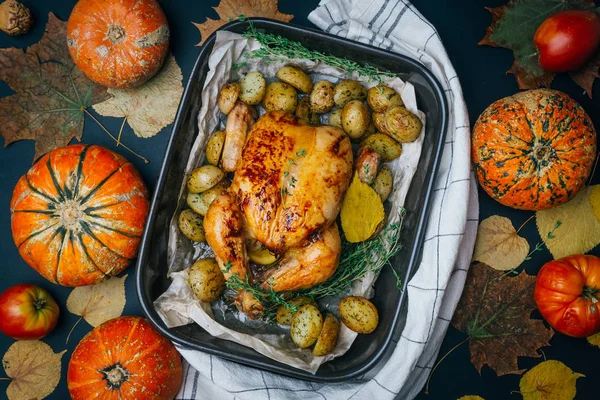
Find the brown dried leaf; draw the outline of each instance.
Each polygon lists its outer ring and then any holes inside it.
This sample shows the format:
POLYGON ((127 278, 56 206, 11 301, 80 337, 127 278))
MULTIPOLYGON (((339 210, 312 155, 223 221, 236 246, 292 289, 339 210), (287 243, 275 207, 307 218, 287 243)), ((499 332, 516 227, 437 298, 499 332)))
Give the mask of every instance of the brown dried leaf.
POLYGON ((2 359, 3 367, 8 377, 12 379, 8 387, 6 393, 9 400, 18 400, 41 399, 47 397, 54 391, 60 380, 61 374, 61 359, 66 350, 59 353, 54 353, 51 347, 45 343, 37 340, 29 341, 17 341, 9 348, 2 359))
POLYGON ((35 140, 35 159, 53 149, 67 145, 74 138, 81 140, 84 124, 84 110, 94 104, 105 100, 110 97, 105 88, 97 85, 85 77, 81 71, 76 67, 69 54, 66 39, 66 23, 58 19, 54 14, 50 13, 46 31, 38 43, 31 46, 25 51, 16 48, 0 49, 0 79, 6 82, 16 94, 0 99, 0 133, 5 139, 5 146, 15 141, 26 139, 35 140))
POLYGON ((589 97, 592 98, 592 94, 594 82, 596 78, 600 78, 600 52, 598 52, 594 58, 580 70, 570 73, 571 78, 575 81, 575 83, 584 89, 589 97))
POLYGON ((469 335, 469 345, 472 363, 480 373, 485 363, 499 375, 512 374, 522 374, 524 370, 518 368, 517 358, 521 356, 540 357, 536 350, 543 346, 550 346, 549 342, 555 331, 546 327, 542 320, 531 320, 530 315, 536 307, 533 295, 536 278, 523 272, 515 277, 511 277, 482 263, 478 263, 471 266, 462 296, 452 321, 453 326, 469 335))
POLYGON ((95 285, 77 287, 73 289, 67 300, 67 308, 71 313, 81 316, 91 325, 95 327, 111 319, 119 317, 122 313, 126 302, 124 285, 127 274, 121 278, 113 277, 95 285))
POLYGON ((218 20, 213 20, 209 18, 203 23, 192 23, 200 30, 201 36, 201 40, 196 46, 201 46, 208 37, 215 31, 223 25, 240 16, 249 17, 264 17, 278 20, 288 22, 293 18, 293 15, 280 13, 278 9, 278 0, 221 0, 218 6, 213 8, 221 18, 218 20))
POLYGON ((114 97, 93 107, 100 115, 114 117, 124 117, 137 136, 145 138, 152 137, 165 127, 173 122, 176 114, 183 91, 182 78, 182 72, 174 57, 170 55, 157 75, 142 85, 134 88, 114 88, 108 89, 109 94, 113 95, 114 97))
POLYGON ((519 89, 525 90, 538 88, 543 87, 549 88, 551 84, 554 79, 555 74, 551 72, 544 72, 543 75, 536 77, 527 73, 517 60, 514 60, 513 64, 509 70, 507 70, 507 74, 513 74, 517 82, 519 89))
POLYGON ((492 14, 492 20, 490 24, 486 29, 486 33, 483 39, 478 42, 478 45, 485 45, 495 47, 503 47, 496 43, 491 39, 491 35, 493 35, 494 31, 499 20, 503 18, 505 10, 509 4, 504 5, 499 7, 494 8, 488 7, 483 7, 492 14))

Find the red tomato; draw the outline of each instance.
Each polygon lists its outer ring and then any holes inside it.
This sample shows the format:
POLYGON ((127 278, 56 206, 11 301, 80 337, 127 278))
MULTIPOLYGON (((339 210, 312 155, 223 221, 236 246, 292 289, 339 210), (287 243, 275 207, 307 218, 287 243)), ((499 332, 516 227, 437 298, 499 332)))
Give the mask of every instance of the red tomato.
POLYGON ((19 284, 9 288, 0 295, 0 331, 9 336, 17 340, 30 340, 39 339, 47 335, 56 325, 59 314, 59 308, 57 304, 46 290, 31 284, 19 284))
POLYGON ((564 72, 578 70, 595 53, 600 43, 600 18, 592 11, 570 10, 557 13, 546 19, 537 29, 534 36, 534 44, 539 52, 539 65, 545 70, 553 72, 564 72))
POLYGON ((600 331, 600 268, 600 258, 589 255, 574 255, 546 263, 538 273, 534 295, 537 306, 543 316, 554 329, 564 334, 575 337, 585 337, 600 331))

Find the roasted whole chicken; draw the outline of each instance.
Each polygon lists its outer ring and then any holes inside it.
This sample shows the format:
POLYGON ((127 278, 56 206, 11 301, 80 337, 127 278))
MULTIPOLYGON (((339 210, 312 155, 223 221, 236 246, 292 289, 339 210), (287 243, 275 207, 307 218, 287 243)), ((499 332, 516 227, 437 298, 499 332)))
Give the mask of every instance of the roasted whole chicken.
MULTIPOLYGON (((271 288, 276 291, 292 291, 311 287, 331 277, 338 266, 341 249, 341 240, 336 221, 344 194, 349 185, 353 171, 352 147, 349 138, 337 127, 307 125, 291 114, 280 112, 268 112, 254 124, 250 107, 239 101, 228 116, 222 162, 224 170, 235 171, 232 186, 212 202, 204 220, 206 238, 226 279, 236 275, 243 281, 247 278, 260 283, 263 289, 271 288), (248 247, 255 247, 258 242, 278 256, 278 263, 254 276, 250 273, 248 247)), ((259 318, 265 309, 250 293, 241 290, 236 299, 237 307, 253 319, 259 318)))

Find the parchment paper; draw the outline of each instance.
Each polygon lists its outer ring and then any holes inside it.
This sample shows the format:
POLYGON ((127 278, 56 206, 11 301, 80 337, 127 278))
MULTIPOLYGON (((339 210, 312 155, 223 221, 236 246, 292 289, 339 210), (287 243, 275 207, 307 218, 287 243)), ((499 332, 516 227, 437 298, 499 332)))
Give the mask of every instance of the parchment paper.
MULTIPOLYGON (((213 336, 243 344, 274 360, 308 371, 314 374, 322 363, 343 354, 349 349, 357 335, 342 324, 337 345, 333 353, 322 357, 313 357, 310 349, 298 349, 289 338, 289 328, 270 325, 263 322, 250 320, 222 300, 209 304, 198 301, 188 283, 188 269, 195 260, 213 256, 210 249, 205 243, 192 243, 180 233, 177 223, 179 212, 186 207, 185 203, 186 189, 184 184, 180 191, 177 211, 171 220, 168 245, 168 269, 172 284, 153 304, 168 328, 194 323, 199 325, 213 336)), ((297 65, 310 74, 314 81, 325 79, 335 82, 344 79, 360 80, 368 89, 377 83, 323 64, 308 60, 268 59, 245 58, 244 54, 261 47, 258 42, 230 32, 221 31, 217 33, 214 47, 209 59, 209 69, 202 93, 203 104, 198 117, 199 134, 194 143, 186 170, 186 174, 203 164, 207 140, 215 130, 224 128, 224 117, 220 113, 216 104, 220 88, 229 81, 237 81, 248 71, 260 71, 269 82, 275 80, 275 74, 280 67, 287 64, 297 65), (231 67, 240 61, 246 64, 237 70, 231 67)), ((399 92, 407 109, 419 116, 423 123, 423 131, 415 142, 403 145, 403 152, 399 158, 388 164, 394 174, 394 189, 389 199, 390 203, 388 224, 398 222, 409 186, 417 167, 422 148, 425 126, 425 116, 418 109, 413 85, 396 78, 384 78, 383 82, 399 92)), ((351 294, 370 298, 373 294, 373 285, 378 275, 371 273, 354 283, 351 294)), ((337 314, 337 298, 319 300, 320 307, 337 314)), ((323 115, 322 122, 327 123, 328 115, 323 115)), ((265 111, 259 107, 259 115, 265 111)), ((387 310, 379 310, 380 314, 387 310)))

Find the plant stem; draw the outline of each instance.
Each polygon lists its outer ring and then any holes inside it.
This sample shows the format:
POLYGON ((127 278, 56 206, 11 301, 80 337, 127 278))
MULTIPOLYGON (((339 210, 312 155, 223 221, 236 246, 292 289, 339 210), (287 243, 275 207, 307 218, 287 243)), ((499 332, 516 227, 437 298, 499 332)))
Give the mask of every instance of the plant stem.
POLYGON ((443 357, 439 359, 433 368, 427 380, 425 390, 425 394, 430 394, 429 391, 429 387, 430 381, 434 373, 440 364, 455 350, 470 339, 471 337, 469 336, 456 345, 446 353, 443 357))
POLYGON ((531 220, 535 217, 535 214, 532 215, 524 222, 522 224, 517 230, 516 233, 518 234, 525 225, 531 220))
POLYGON ((120 127, 117 139, 117 142, 116 147, 120 147, 119 146, 121 143, 121 138, 125 124, 127 120, 127 117, 125 117, 120 127))
POLYGON ((68 335, 66 339, 66 344, 68 344, 70 337, 75 328, 79 323, 82 319, 84 317, 80 317, 73 326, 69 332, 68 335))
POLYGON ((590 186, 592 181, 595 174, 596 168, 597 170, 598 163, 600 159, 600 152, 599 152, 596 157, 594 165, 588 181, 586 186, 590 186))
POLYGON ((0 377, 0 381, 12 381, 12 378, 4 377, 0 377))
MULTIPOLYGON (((82 110, 95 121, 117 144, 119 144, 119 140, 92 114, 86 109, 82 110)), ((149 163, 149 160, 134 151, 127 146, 121 143, 121 146, 127 150, 134 155, 138 157, 143 160, 146 164, 149 163)))

